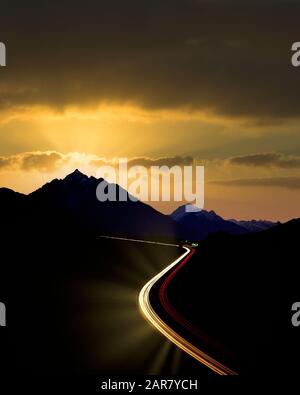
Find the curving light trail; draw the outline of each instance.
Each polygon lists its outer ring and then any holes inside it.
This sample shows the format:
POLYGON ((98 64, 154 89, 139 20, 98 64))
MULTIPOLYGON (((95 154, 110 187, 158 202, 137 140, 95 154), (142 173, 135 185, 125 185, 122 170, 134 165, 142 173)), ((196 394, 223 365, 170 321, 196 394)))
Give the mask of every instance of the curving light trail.
MULTIPOLYGON (((200 362, 212 370, 220 375, 237 375, 237 373, 216 360, 204 352, 199 349, 184 338, 175 331, 158 316, 151 305, 149 297, 151 289, 157 281, 161 279, 164 275, 176 266, 180 264, 180 267, 187 262, 189 258, 193 255, 194 250, 188 247, 184 246, 185 251, 183 254, 154 277, 141 289, 139 296, 139 306, 143 315, 151 324, 155 328, 181 349, 200 362)), ((160 301, 163 302, 163 307, 168 306, 167 312, 170 313, 174 310, 166 300, 165 291, 170 279, 173 278, 173 274, 167 278, 160 289, 160 301)))

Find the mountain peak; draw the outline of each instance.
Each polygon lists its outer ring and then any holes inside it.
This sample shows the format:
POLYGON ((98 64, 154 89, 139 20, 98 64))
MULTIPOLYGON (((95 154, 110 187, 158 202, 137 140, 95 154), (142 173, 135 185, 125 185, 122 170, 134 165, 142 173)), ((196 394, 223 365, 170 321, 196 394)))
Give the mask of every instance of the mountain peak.
POLYGON ((79 169, 76 168, 73 172, 68 175, 74 175, 88 177, 86 175, 82 173, 79 169))
POLYGON ((65 179, 66 180, 74 180, 78 181, 83 180, 87 180, 89 177, 77 169, 74 169, 76 170, 66 176, 65 179))
POLYGON ((178 221, 179 220, 187 215, 191 215, 196 217, 205 218, 212 220, 218 220, 223 219, 218 215, 213 210, 209 211, 203 209, 199 210, 200 209, 195 206, 190 204, 185 204, 180 206, 170 215, 173 219, 178 221), (186 210, 187 206, 190 206, 190 210, 186 210), (193 209, 194 206, 194 211, 193 209))

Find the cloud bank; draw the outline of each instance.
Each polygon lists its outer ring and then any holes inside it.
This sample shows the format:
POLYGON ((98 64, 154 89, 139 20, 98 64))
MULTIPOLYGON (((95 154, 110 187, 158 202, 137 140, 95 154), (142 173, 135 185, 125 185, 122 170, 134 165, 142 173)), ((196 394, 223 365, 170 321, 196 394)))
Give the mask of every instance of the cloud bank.
POLYGON ((285 169, 295 169, 300 168, 300 156, 285 155, 280 153, 274 153, 270 152, 268 153, 261 153, 239 156, 233 157, 227 160, 229 163, 233 165, 247 166, 262 167, 273 167, 285 169))
MULTIPOLYGON (((106 165, 118 165, 118 161, 115 159, 109 159, 95 155, 83 153, 73 152, 65 154, 55 151, 35 151, 33 152, 26 152, 8 156, 0 156, 0 170, 29 171, 34 170, 44 172, 53 172, 64 166, 68 165, 69 167, 84 166, 96 169, 101 166, 106 165)), ((155 166, 169 166, 167 167, 178 166, 191 165, 194 163, 194 159, 190 156, 168 156, 164 157, 155 158, 147 157, 140 157, 128 158, 128 166, 142 166, 146 167, 155 166)))
POLYGON ((216 181, 211 181, 210 184, 224 186, 248 187, 277 187, 290 189, 294 190, 296 189, 300 189, 300 177, 291 177, 287 176, 285 177, 274 177, 254 178, 236 179, 232 180, 216 181))
POLYGON ((148 109, 185 108, 189 110, 208 111, 227 117, 249 117, 271 119, 299 117, 299 97, 300 73, 290 65, 291 44, 298 36, 300 6, 291 2, 275 1, 256 1, 238 2, 182 0, 153 0, 149 1, 131 0, 73 0, 71 8, 69 1, 63 0, 58 3, 29 0, 23 7, 18 0, 2 1, 0 19, 1 37, 7 45, 8 57, 7 67, 1 71, 0 90, 0 110, 15 107, 42 105, 61 111, 70 105, 91 106, 101 103, 133 103, 148 109))

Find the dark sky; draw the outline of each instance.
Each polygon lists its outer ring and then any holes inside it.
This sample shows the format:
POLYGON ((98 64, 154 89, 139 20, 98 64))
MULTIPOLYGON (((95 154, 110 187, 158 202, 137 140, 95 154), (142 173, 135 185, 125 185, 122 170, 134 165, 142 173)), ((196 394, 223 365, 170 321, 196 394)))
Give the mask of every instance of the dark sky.
POLYGON ((300 71, 291 66, 291 44, 299 39, 299 24, 300 6, 284 1, 251 2, 176 0, 138 0, 36 1, 10 1, 1 1, 0 26, 0 39, 8 45, 8 68, 0 77, 0 87, 7 93, 0 98, 0 107, 24 104, 47 104, 59 108, 69 104, 89 104, 105 100, 120 102, 130 101, 147 108, 170 108, 186 106, 196 109, 210 109, 219 114, 268 118, 298 116, 300 71))

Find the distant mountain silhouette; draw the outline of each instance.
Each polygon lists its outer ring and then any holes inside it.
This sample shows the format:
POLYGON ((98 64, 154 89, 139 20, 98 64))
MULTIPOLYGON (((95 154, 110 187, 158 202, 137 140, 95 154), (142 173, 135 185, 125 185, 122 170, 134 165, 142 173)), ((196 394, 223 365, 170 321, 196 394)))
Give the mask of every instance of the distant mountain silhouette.
POLYGON ((245 233, 249 230, 238 224, 231 221, 225 220, 213 211, 209 211, 203 210, 196 212, 186 212, 186 205, 182 205, 175 210, 171 215, 171 218, 178 222, 184 229, 184 233, 186 237, 191 240, 201 240, 205 238, 208 234, 219 232, 224 232, 232 234, 241 234, 245 233))
POLYGON ((275 226, 280 224, 280 222, 275 222, 263 220, 248 220, 250 221, 244 220, 239 220, 231 219, 228 221, 230 221, 244 228, 250 232, 257 232, 269 229, 275 226))

